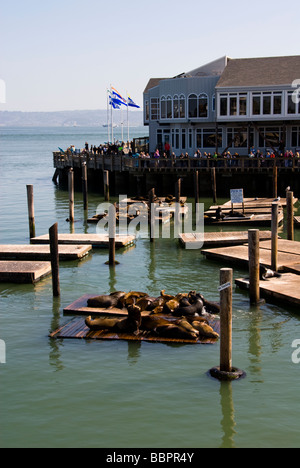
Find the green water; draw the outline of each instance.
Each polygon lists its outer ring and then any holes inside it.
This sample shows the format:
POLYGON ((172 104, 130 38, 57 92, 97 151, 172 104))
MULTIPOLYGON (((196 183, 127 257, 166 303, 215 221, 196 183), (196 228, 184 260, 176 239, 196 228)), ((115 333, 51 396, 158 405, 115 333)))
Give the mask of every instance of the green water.
MULTIPOLYGON (((208 369, 219 364, 219 345, 173 345, 119 341, 51 340, 48 334, 73 318, 63 315, 62 309, 84 294, 109 293, 113 290, 141 290, 157 296, 163 288, 170 294, 196 289, 212 300, 218 300, 219 271, 224 265, 206 260, 199 251, 183 250, 175 240, 161 239, 151 245, 148 239, 139 239, 135 247, 117 254, 118 265, 114 271, 104 264, 108 256, 107 251, 97 250, 81 262, 60 263, 61 298, 53 300, 51 276, 34 285, 0 284, 0 339, 6 343, 6 364, 0 364, 0 447, 70 447, 137 448, 300 447, 298 394, 300 365, 292 363, 293 341, 300 338, 300 321, 298 313, 287 308, 266 304, 258 308, 249 306, 248 294, 234 290, 233 319, 233 365, 248 373, 245 379, 231 383, 221 383, 207 376, 208 369)), ((96 129, 1 129, 0 238, 1 243, 28 243, 26 184, 34 184, 36 227, 37 235, 46 234, 53 223, 58 222, 60 232, 69 232, 67 194, 53 185, 52 151, 58 147, 83 146, 86 141, 95 144, 105 141, 105 134, 96 129)), ((75 193, 75 232, 95 232, 95 225, 87 225, 84 221, 82 195, 75 193)), ((93 215, 102 199, 95 194, 89 193, 89 215, 93 215)), ((234 269, 234 278, 243 277, 248 273, 242 269, 234 269)), ((212 201, 209 197, 201 201, 208 207, 212 201)), ((136 129, 136 136, 144 135, 144 129, 136 129)), ((298 230, 295 237, 300 240, 298 230)))

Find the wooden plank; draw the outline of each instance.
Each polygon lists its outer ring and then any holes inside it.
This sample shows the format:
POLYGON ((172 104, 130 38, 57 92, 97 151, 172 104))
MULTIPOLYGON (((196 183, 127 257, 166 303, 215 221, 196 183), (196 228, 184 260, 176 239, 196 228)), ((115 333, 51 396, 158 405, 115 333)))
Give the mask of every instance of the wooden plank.
POLYGON ((24 261, 0 261, 0 282, 25 283, 34 283, 40 280, 51 273, 51 262, 42 262, 38 261, 34 262, 24 261))
MULTIPOLYGON (((214 249, 202 250, 202 254, 206 256, 207 259, 215 260, 235 265, 239 265, 248 268, 249 261, 248 244, 243 246, 237 246, 221 248, 214 249)), ((300 257, 299 255, 285 252, 278 251, 278 271, 284 271, 293 267, 293 265, 298 265, 300 257)), ((267 266, 265 267, 271 268, 271 250, 264 248, 260 248, 260 264, 267 266)))
MULTIPOLYGON (((282 252, 285 253, 299 255, 300 257, 300 242, 296 241, 291 241, 284 239, 278 239, 278 252, 282 252)), ((271 250, 271 241, 267 240, 264 240, 260 242, 260 248, 263 249, 271 250)), ((299 257, 299 261, 300 263, 300 259, 299 257)))
MULTIPOLYGON (((108 234, 103 235, 97 234, 58 234, 58 243, 61 244, 91 245, 95 248, 108 248, 109 244, 109 238, 108 234)), ((116 234, 116 248, 120 248, 128 246, 133 244, 135 240, 135 236, 131 235, 116 234)), ((49 235, 48 234, 33 238, 31 240, 31 244, 49 244, 49 235)))
MULTIPOLYGON (((8 244, 6 245, 0 245, 0 260, 27 260, 50 261, 50 245, 35 245, 31 244, 27 245, 12 245, 8 244)), ((59 245, 59 259, 62 261, 75 260, 80 259, 86 256, 92 249, 92 245, 59 245)))
MULTIPOLYGON (((283 207, 286 207, 287 203, 287 199, 285 198, 276 199, 272 198, 245 198, 244 200, 245 208, 250 207, 255 207, 262 208, 271 207, 272 203, 276 202, 277 203, 283 207)), ((231 209, 231 202, 230 200, 228 201, 221 206, 223 207, 230 207, 231 209)), ((294 197, 294 204, 298 203, 298 199, 294 197)), ((210 207, 216 209, 219 207, 217 206, 215 207, 210 207)), ((241 207, 243 205, 240 205, 240 209, 241 207)))
MULTIPOLYGON (((291 273, 283 274, 281 278, 272 278, 265 281, 260 281, 260 292, 261 296, 273 302, 278 302, 282 303, 286 305, 295 306, 299 309, 300 303, 300 276, 291 273)), ((242 289, 249 289, 249 279, 238 279, 235 281, 236 285, 242 289)))
MULTIPOLYGON (((204 218, 205 224, 210 225, 246 225, 267 226, 271 226, 272 219, 271 210, 269 214, 255 214, 250 217, 250 216, 243 218, 235 218, 231 217, 226 219, 218 220, 214 217, 209 216, 204 218)), ((278 214, 278 223, 281 224, 284 219, 284 215, 282 211, 278 214)))
MULTIPOLYGON (((188 340, 173 338, 161 337, 149 334, 140 333, 139 335, 112 332, 107 330, 91 331, 85 324, 85 318, 75 318, 75 319, 49 334, 50 338, 71 339, 105 340, 116 340, 156 342, 165 343, 199 344, 211 344, 216 343, 217 339, 213 339, 204 337, 201 337, 197 340, 188 340)), ((209 325, 218 333, 220 333, 219 320, 216 320, 209 325)))
MULTIPOLYGON (((207 248, 212 247, 240 245, 245 244, 248 240, 248 231, 233 231, 231 232, 208 232, 204 233, 204 240, 203 247, 207 248)), ((191 233, 185 233, 179 235, 179 239, 182 244, 187 247, 201 241, 203 238, 203 234, 191 233)), ((271 239, 271 231, 260 231, 260 239, 263 240, 263 239, 267 240, 271 239)))

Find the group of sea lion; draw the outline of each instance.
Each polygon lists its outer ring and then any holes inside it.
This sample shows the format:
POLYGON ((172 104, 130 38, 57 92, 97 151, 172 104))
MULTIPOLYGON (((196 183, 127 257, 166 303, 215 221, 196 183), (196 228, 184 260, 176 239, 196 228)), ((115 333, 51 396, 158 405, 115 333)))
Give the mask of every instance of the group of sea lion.
POLYGON ((127 309, 127 314, 125 318, 99 318, 92 320, 91 316, 85 320, 86 325, 92 330, 100 330, 104 329, 119 332, 125 332, 137 334, 150 334, 162 337, 166 337, 193 340, 197 340, 199 336, 217 339, 219 336, 209 324, 208 320, 211 316, 219 313, 220 309, 218 304, 213 302, 208 301, 200 294, 193 290, 187 294, 167 295, 163 289, 158 297, 150 297, 147 293, 139 292, 116 292, 109 295, 96 296, 88 300, 88 307, 127 309), (142 312, 148 312, 148 314, 142 314, 142 312))

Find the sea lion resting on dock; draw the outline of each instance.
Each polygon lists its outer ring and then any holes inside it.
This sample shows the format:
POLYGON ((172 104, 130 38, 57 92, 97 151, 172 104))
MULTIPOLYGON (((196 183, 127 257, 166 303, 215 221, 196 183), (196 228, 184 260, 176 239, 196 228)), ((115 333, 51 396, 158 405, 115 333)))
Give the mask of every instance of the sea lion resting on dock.
POLYGON ((119 307, 119 302, 122 297, 127 293, 123 292, 115 292, 108 295, 101 295, 90 298, 87 302, 88 307, 103 308, 107 308, 114 307, 121 308, 123 307, 119 307))
POLYGON ((266 266, 261 265, 260 268, 260 277, 262 280, 266 280, 269 278, 277 277, 278 278, 282 277, 283 276, 279 273, 265 267, 266 266))
POLYGON ((128 310, 128 316, 125 318, 102 318, 102 317, 92 320, 91 315, 85 319, 85 323, 90 329, 95 331, 100 330, 109 330, 119 332, 138 334, 141 323, 141 316, 140 309, 136 310, 135 306, 130 306, 128 310))

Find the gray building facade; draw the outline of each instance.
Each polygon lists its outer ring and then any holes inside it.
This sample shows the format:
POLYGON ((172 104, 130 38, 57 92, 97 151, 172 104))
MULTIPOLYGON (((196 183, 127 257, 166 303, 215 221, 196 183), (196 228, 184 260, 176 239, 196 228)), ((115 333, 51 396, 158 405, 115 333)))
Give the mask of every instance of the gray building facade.
POLYGON ((300 147, 300 56, 245 59, 231 59, 226 56, 192 71, 172 78, 151 78, 144 92, 144 124, 149 126, 149 150, 151 154, 158 148, 162 154, 166 143, 170 144, 171 150, 176 156, 187 153, 191 156, 199 149, 202 154, 228 151, 242 155, 247 155, 252 147, 264 153, 269 150, 279 152, 283 147, 296 152, 300 147))

